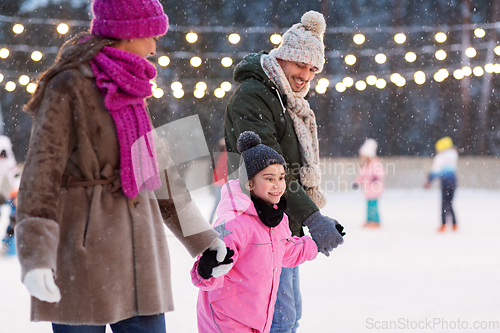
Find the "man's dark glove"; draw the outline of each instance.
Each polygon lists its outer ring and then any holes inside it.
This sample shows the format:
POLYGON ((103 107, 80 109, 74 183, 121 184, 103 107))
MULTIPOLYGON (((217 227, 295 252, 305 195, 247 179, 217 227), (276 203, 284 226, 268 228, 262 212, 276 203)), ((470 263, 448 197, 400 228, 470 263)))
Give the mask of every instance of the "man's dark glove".
POLYGON ((226 274, 232 268, 233 264, 233 259, 231 258, 234 254, 234 251, 227 247, 226 246, 227 252, 226 256, 222 262, 218 262, 216 258, 217 251, 209 249, 205 250, 202 255, 199 261, 198 266, 198 272, 202 278, 207 279, 213 277, 217 277, 226 274))
POLYGON ((309 228, 309 232, 312 238, 316 243, 318 247, 318 251, 329 257, 329 252, 330 252, 344 241, 342 237, 346 233, 343 233, 343 227, 335 220, 326 216, 324 216, 317 210, 302 223, 309 228))

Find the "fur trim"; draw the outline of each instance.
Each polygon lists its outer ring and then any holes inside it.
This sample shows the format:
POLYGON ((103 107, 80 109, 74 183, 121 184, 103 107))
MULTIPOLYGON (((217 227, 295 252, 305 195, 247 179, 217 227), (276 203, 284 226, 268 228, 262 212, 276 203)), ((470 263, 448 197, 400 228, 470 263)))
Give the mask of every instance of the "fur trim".
POLYGON ((303 186, 308 187, 315 187, 320 185, 321 179, 321 171, 319 165, 315 165, 302 167, 300 171, 300 180, 303 186))
POLYGON ((306 192, 311 199, 316 205, 319 209, 324 208, 327 202, 327 197, 324 191, 322 190, 318 187, 311 187, 313 188, 308 188, 307 187, 306 192))

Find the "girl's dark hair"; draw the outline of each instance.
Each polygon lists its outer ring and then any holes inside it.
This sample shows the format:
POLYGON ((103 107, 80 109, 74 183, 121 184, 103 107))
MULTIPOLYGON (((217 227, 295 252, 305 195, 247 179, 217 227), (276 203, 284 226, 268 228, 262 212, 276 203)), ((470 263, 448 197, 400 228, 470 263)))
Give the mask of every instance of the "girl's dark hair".
POLYGON ((104 46, 116 46, 121 40, 103 38, 95 36, 86 31, 85 31, 66 41, 60 49, 53 64, 44 72, 40 76, 37 81, 37 87, 30 100, 24 107, 24 111, 32 115, 35 113, 43 98, 47 85, 54 76, 63 71, 71 68, 75 68, 95 57, 95 56, 104 46))

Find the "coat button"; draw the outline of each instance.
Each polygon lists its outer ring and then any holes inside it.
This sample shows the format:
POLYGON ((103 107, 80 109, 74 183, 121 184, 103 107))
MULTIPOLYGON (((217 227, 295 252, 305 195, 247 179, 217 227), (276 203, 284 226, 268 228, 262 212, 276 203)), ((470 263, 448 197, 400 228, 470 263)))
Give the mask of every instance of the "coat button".
POLYGON ((273 235, 275 232, 274 228, 272 231, 273 235))

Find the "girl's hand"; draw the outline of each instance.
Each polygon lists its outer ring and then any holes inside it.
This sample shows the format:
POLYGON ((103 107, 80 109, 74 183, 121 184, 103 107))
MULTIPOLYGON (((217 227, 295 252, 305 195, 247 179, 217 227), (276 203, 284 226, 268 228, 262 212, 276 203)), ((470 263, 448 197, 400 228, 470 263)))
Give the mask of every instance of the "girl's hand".
POLYGON ((202 278, 206 279, 210 279, 212 277, 218 277, 228 273, 233 265, 233 259, 231 258, 235 252, 228 247, 226 248, 227 252, 225 258, 219 262, 216 257, 217 255, 217 251, 209 249, 205 250, 199 260, 198 267, 198 272, 202 278))

